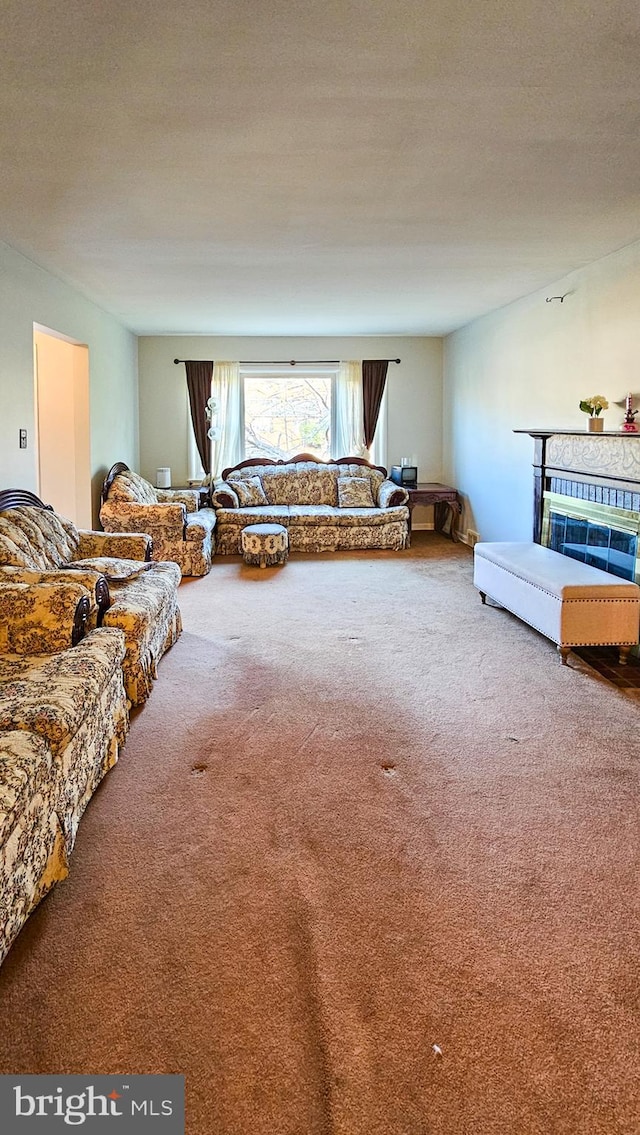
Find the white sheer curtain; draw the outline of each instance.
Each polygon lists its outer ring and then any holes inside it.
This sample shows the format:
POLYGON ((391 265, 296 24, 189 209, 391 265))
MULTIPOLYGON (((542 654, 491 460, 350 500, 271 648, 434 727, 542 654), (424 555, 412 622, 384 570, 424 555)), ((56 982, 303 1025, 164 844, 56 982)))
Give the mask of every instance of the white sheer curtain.
POLYGON ((343 361, 340 365, 335 377, 331 432, 331 454, 333 458, 364 455, 363 399, 362 380, 362 365, 360 361, 343 361))
POLYGON ((244 402, 239 362, 215 362, 212 385, 212 394, 218 405, 217 422, 212 423, 214 432, 219 435, 218 440, 212 441, 212 474, 215 479, 220 477, 223 469, 236 464, 244 458, 244 402))

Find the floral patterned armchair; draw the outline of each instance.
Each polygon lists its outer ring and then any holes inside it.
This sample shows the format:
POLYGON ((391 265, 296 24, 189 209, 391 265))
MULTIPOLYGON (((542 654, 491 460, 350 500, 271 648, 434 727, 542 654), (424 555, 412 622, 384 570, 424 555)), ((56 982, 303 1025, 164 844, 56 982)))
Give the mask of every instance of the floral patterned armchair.
POLYGON ((128 728, 128 706, 123 683, 124 634, 119 629, 95 629, 81 639, 90 604, 89 592, 79 581, 67 579, 36 583, 8 582, 0 579, 0 963, 33 908, 55 883, 66 876, 80 818, 93 792, 109 768, 116 762, 128 728))
POLYGON ((72 522, 60 516, 33 494, 22 490, 0 491, 0 581, 29 584, 73 580, 86 588, 91 600, 89 626, 115 627, 125 632, 126 650, 123 666, 126 692, 132 704, 141 704, 150 693, 159 660, 180 634, 182 624, 177 599, 181 571, 174 562, 157 563, 146 558, 150 551, 150 538, 142 534, 111 534, 79 531, 72 522))
POLYGON ((199 507, 200 495, 197 490, 163 490, 154 488, 148 481, 119 461, 108 473, 103 486, 100 521, 107 532, 141 532, 149 534, 153 541, 152 557, 156 560, 171 560, 179 565, 183 576, 203 576, 209 572, 214 551, 213 533, 216 523, 216 515, 213 509, 199 507))

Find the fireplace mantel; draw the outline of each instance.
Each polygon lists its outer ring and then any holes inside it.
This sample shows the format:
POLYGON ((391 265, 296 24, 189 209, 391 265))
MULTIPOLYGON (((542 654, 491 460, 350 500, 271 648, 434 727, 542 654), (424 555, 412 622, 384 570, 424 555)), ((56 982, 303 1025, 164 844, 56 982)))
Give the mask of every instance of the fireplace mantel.
POLYGON ((640 490, 640 432, 610 431, 599 433, 584 431, 545 428, 537 429, 515 429, 514 433, 529 434, 535 441, 534 462, 534 540, 541 543, 544 493, 550 489, 552 478, 560 476, 594 486, 594 499, 598 499, 595 494, 600 487, 616 490, 617 495, 629 493, 634 499, 622 507, 633 508, 640 490))
POLYGON ((540 429, 529 428, 525 429, 521 428, 514 429, 513 432, 527 434, 535 438, 542 437, 548 437, 553 435, 570 436, 578 436, 596 440, 602 437, 613 437, 629 439, 636 439, 640 440, 640 431, 636 432, 630 431, 603 431, 595 434, 585 430, 578 430, 556 429, 545 427, 540 429))

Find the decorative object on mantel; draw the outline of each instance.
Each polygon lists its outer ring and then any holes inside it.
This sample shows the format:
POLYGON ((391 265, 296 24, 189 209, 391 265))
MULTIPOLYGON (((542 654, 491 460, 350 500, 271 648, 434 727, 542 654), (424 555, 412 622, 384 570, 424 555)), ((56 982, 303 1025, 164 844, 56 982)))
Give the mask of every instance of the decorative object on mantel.
POLYGON ((580 401, 579 406, 580 410, 590 415, 588 422, 588 432, 603 432, 604 426, 604 420, 600 417, 601 411, 610 407, 607 399, 600 395, 595 395, 580 401))
POLYGON ((632 395, 630 392, 627 396, 625 404, 626 410, 622 428, 624 432, 637 433, 639 429, 635 422, 635 418, 639 411, 632 409, 632 395))

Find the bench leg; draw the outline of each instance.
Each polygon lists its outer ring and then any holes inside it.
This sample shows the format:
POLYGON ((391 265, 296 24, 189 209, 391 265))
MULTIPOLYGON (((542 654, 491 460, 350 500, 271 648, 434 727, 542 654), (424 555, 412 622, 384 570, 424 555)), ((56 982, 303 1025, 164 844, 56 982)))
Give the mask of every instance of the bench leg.
POLYGON ((567 665, 568 656, 570 652, 571 648, 567 646, 558 645, 557 650, 561 657, 561 661, 563 665, 567 665))
POLYGON ((628 661, 628 658, 631 647, 629 645, 625 646, 619 646, 619 661, 620 665, 626 665, 628 661))

